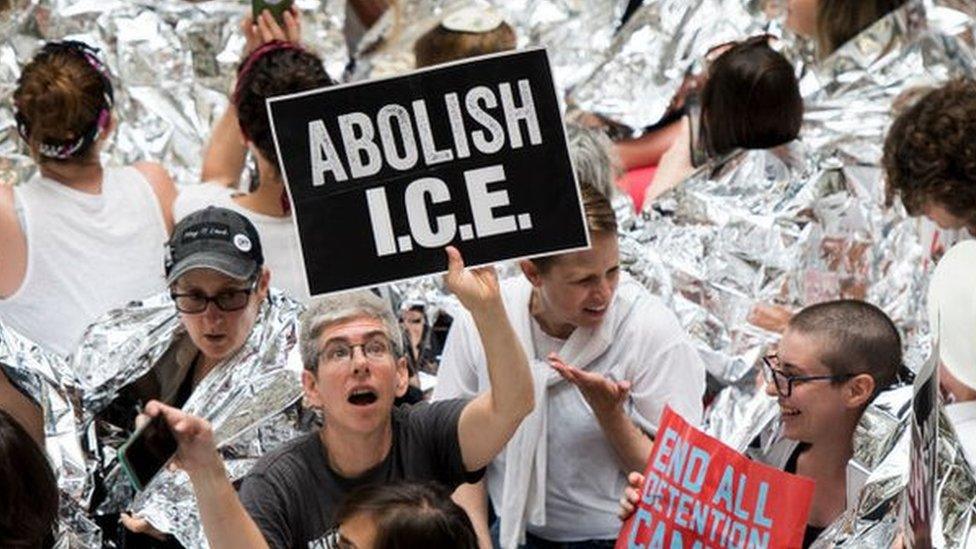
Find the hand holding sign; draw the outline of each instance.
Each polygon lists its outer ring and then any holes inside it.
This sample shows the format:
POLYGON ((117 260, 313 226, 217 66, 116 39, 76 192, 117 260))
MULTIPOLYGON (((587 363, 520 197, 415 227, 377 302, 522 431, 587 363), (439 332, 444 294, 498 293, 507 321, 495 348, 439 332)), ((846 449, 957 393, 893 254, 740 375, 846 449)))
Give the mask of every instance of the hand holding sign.
POLYGON ((589 405, 598 416, 611 412, 621 406, 628 396, 632 384, 628 381, 615 381, 601 374, 586 371, 566 364, 555 353, 551 353, 547 359, 550 365, 554 369, 565 379, 576 386, 581 392, 589 405))
POLYGON ((495 269, 491 266, 465 270, 463 258, 458 250, 454 246, 450 246, 445 249, 448 257, 448 271, 444 276, 444 281, 449 290, 458 298, 466 309, 473 312, 501 303, 499 283, 495 269))

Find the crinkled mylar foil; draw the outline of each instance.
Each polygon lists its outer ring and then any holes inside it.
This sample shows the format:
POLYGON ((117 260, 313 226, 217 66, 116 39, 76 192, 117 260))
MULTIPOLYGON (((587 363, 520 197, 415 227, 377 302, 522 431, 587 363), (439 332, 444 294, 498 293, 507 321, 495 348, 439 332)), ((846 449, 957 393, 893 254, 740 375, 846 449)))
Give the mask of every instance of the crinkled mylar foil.
MULTIPOLYGON (((132 500, 132 492, 115 459, 118 440, 95 439, 95 416, 115 398, 121 389, 145 375, 167 351, 185 341, 186 335, 170 297, 162 294, 111 312, 88 328, 70 366, 75 376, 73 390, 80 394, 84 409, 81 423, 87 435, 88 449, 107 490, 107 499, 99 507, 98 514, 129 510, 145 518, 159 530, 172 534, 186 547, 206 546, 188 477, 180 472, 163 472, 132 500)), ((201 380, 182 409, 209 421, 213 427, 215 442, 225 458, 231 477, 236 479, 245 473, 257 458, 298 434, 295 407, 301 396, 301 363, 297 341, 299 316, 305 307, 276 290, 271 290, 259 313, 250 335, 242 348, 219 365, 201 380)))
POLYGON ((658 122, 667 112, 686 75, 702 71, 701 60, 712 47, 758 33, 782 34, 777 18, 782 13, 775 2, 758 0, 648 0, 615 35, 607 50, 599 52, 599 66, 573 89, 567 101, 573 108, 598 115, 614 124, 623 126, 635 133, 658 122))
POLYGON ((566 92, 589 75, 597 66, 611 42, 627 3, 622 0, 399 0, 396 10, 388 10, 360 41, 352 79, 356 80, 401 74, 414 68, 413 46, 418 38, 438 24, 443 16, 460 7, 473 4, 490 5, 499 11, 516 32, 519 47, 534 46, 547 46, 557 89, 566 92))
POLYGON ((99 547, 101 543, 101 530, 87 517, 85 501, 89 494, 88 474, 91 468, 81 445, 75 415, 76 406, 62 382, 70 376, 67 360, 42 348, 14 331, 0 324, 0 368, 9 380, 40 407, 43 417, 46 452, 57 477, 60 499, 59 523, 56 534, 59 548, 76 547, 99 547))
MULTIPOLYGON (((14 0, 12 9, 0 15, 0 29, 5 39, 0 44, 0 183, 18 183, 27 179, 35 170, 14 127, 12 96, 20 71, 43 41, 70 38, 82 40, 101 49, 101 57, 109 66, 115 88, 117 128, 102 156, 110 164, 125 164, 141 160, 161 162, 180 184, 199 183, 203 150, 212 126, 225 110, 245 39, 238 26, 250 8, 251 2, 220 0, 194 2, 171 0, 14 0)), ((338 79, 350 59, 343 35, 345 20, 345 0, 296 0, 303 19, 303 43, 321 56, 330 75, 338 79)))

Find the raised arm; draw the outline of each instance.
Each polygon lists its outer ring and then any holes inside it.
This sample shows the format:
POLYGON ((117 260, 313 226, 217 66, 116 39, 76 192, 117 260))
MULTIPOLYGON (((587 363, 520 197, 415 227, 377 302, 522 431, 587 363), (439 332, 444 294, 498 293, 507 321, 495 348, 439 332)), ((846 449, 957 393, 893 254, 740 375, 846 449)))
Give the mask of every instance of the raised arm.
POLYGON ((517 429, 523 418, 532 411, 534 404, 533 382, 526 355, 508 319, 501 297, 497 276, 493 268, 487 267, 465 271, 460 253, 454 247, 448 247, 449 271, 445 278, 446 284, 471 314, 478 331, 485 352, 490 388, 470 402, 463 410, 459 421, 458 432, 463 462, 468 472, 484 468, 502 449, 517 429))
POLYGON ((223 462, 216 450, 210 425, 207 421, 152 400, 145 408, 145 412, 150 418, 162 414, 179 444, 174 463, 188 473, 197 501, 203 528, 211 548, 266 549, 268 545, 259 529, 241 504, 232 485, 227 477, 223 462))

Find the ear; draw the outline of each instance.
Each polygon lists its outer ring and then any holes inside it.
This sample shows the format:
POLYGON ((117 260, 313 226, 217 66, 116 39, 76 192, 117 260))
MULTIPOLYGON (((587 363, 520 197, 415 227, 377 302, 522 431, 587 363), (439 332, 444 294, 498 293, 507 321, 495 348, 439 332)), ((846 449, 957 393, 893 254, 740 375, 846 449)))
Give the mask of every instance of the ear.
POLYGON ((401 397, 405 395, 408 389, 409 381, 409 370, 407 366, 407 361, 405 357, 401 357, 396 362, 396 384, 395 393, 396 397, 401 397))
POLYGON ((874 378, 868 374, 859 374, 847 381, 846 390, 847 407, 852 408, 861 408, 869 402, 874 393, 876 386, 874 378))
POLYGON ((319 393, 316 373, 306 369, 302 371, 302 384, 306 400, 313 408, 322 408, 323 399, 319 393))
POLYGON ((270 285, 271 275, 270 269, 266 266, 264 266, 258 282, 258 294, 261 301, 267 296, 270 285))
POLYGON ((524 275, 534 287, 539 288, 542 284, 542 277, 541 273, 535 264, 529 260, 519 260, 519 265, 524 275))

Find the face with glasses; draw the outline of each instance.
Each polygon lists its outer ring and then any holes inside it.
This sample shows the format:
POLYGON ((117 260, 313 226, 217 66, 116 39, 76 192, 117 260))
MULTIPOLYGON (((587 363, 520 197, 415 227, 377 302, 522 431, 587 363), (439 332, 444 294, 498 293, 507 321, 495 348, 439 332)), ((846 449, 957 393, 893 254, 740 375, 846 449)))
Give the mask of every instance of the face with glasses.
POLYGON ((813 444, 819 440, 829 439, 839 426, 856 423, 864 404, 869 400, 874 388, 874 382, 870 375, 835 374, 821 362, 821 350, 830 343, 817 336, 787 330, 780 342, 776 354, 768 356, 763 360, 762 371, 765 390, 769 396, 777 398, 780 409, 784 436, 790 439, 813 444))
POLYGON ((264 268, 256 280, 248 281, 236 279, 214 270, 202 268, 192 270, 177 279, 171 288, 171 294, 179 312, 181 321, 193 342, 203 355, 214 362, 224 359, 240 348, 247 339, 254 325, 261 302, 267 296, 270 273, 264 268))
POLYGON ((303 371, 303 381, 306 397, 312 405, 321 408, 325 416, 327 428, 335 428, 361 433, 371 433, 384 427, 390 420, 390 414, 395 398, 404 394, 408 383, 408 373, 405 358, 395 358, 395 350, 384 322, 378 318, 363 316, 348 319, 326 326, 318 338, 319 348, 317 372, 303 371))

